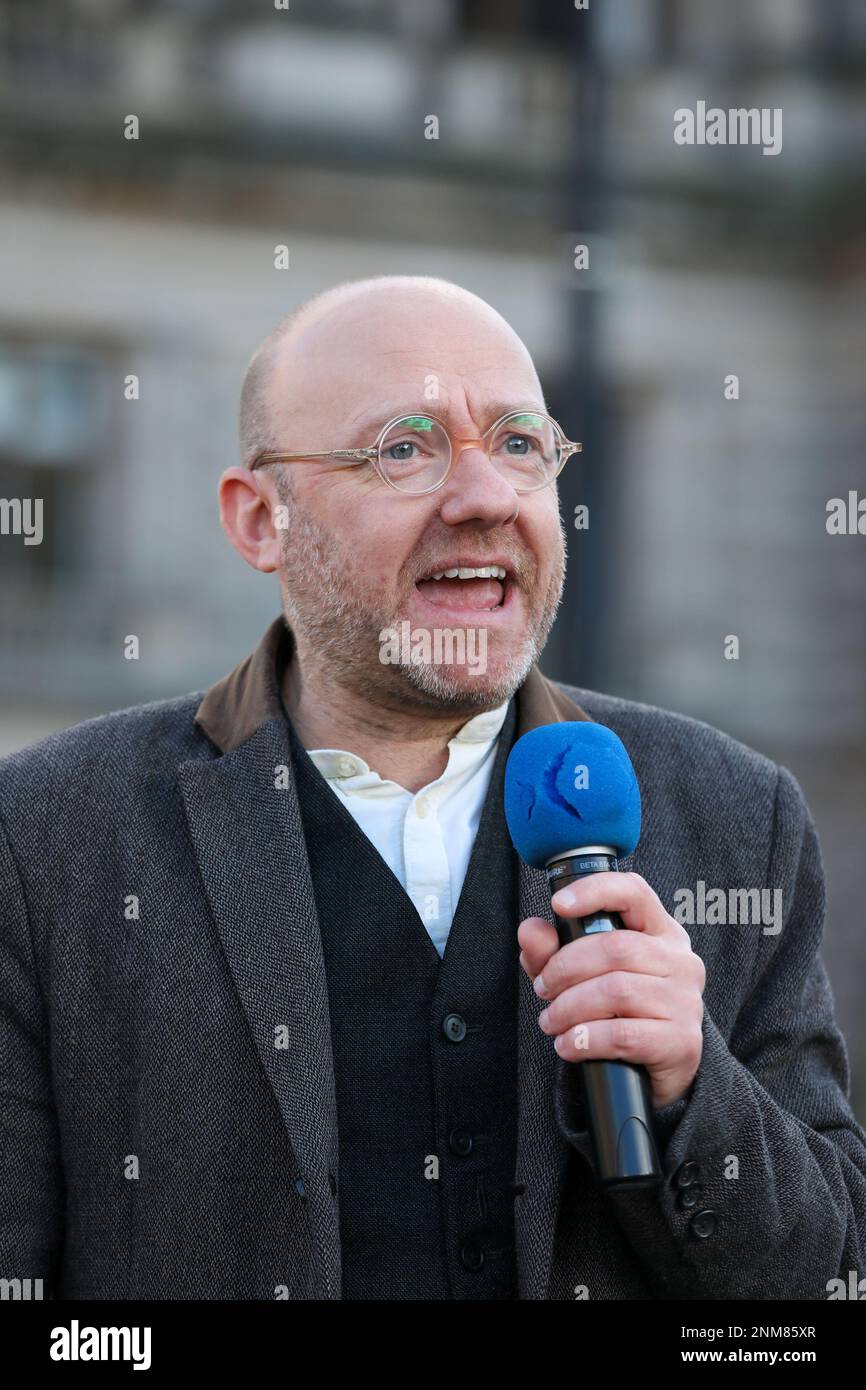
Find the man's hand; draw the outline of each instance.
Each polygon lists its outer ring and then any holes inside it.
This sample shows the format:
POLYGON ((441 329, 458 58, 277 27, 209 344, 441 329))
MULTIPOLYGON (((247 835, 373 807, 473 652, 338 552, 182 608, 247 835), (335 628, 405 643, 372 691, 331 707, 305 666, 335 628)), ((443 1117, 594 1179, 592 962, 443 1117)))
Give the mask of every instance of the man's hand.
POLYGON ((520 963, 548 1005, 538 1019, 541 1029, 553 1036, 557 1053, 569 1062, 590 1059, 619 1060, 645 1065, 649 1073, 654 1109, 660 1109, 687 1093, 702 1056, 704 964, 692 950, 688 933, 664 909, 656 894, 639 874, 606 872, 587 876, 558 891, 551 900, 555 913, 562 918, 585 917, 597 912, 619 913, 627 930, 591 934, 560 948, 556 928, 539 917, 527 918, 519 925, 520 963))

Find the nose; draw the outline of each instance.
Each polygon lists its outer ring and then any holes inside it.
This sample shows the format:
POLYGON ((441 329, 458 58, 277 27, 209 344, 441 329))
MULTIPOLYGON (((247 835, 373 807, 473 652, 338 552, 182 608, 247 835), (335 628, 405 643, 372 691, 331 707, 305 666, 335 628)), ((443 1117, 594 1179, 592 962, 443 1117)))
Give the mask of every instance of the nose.
POLYGON ((445 524, 455 526, 470 520, 490 528, 507 524, 516 519, 519 511, 520 499, 514 488, 507 482, 493 465, 480 439, 454 441, 455 456, 450 474, 440 490, 440 517, 445 524))

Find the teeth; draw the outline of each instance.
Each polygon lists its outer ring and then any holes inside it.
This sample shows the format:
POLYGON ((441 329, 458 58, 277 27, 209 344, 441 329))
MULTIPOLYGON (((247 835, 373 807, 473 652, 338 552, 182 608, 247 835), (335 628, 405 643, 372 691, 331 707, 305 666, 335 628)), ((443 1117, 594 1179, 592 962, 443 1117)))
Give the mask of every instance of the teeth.
POLYGON ((429 577, 435 580, 458 577, 462 579, 479 578, 495 578, 501 580, 506 579, 506 571, 502 566, 492 565, 493 566, 449 568, 444 571, 433 574, 429 577))

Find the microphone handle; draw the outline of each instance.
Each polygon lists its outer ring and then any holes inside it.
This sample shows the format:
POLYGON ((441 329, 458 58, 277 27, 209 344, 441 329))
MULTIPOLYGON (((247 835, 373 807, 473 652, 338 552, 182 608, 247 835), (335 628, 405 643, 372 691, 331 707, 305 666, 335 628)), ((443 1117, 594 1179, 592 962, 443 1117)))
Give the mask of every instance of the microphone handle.
MULTIPOLYGON (((662 1175, 653 1120, 653 1107, 649 1078, 645 1067, 618 1060, 590 1059, 577 1064, 579 1069, 600 1182, 607 1188, 622 1186, 649 1186, 661 1181, 662 1175)), ((547 863, 547 873, 551 894, 575 881, 592 873, 618 871, 616 857, 612 850, 576 851, 547 863)), ((585 918, 562 919, 553 913, 561 946, 594 933, 625 929, 617 913, 597 913, 585 918)))

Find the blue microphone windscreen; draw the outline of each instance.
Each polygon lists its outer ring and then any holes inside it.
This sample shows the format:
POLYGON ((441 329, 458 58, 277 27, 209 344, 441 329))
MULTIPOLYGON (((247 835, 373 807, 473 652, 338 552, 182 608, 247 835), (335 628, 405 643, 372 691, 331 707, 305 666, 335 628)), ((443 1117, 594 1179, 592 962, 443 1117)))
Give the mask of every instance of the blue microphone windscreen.
POLYGON ((619 858, 631 853, 639 840, 641 816, 640 792, 630 757, 618 736, 604 725, 588 721, 556 723, 531 730, 520 738, 510 751, 505 772, 505 812, 511 838, 520 857, 529 864, 542 869, 549 859, 568 850, 596 845, 612 847, 619 858))

